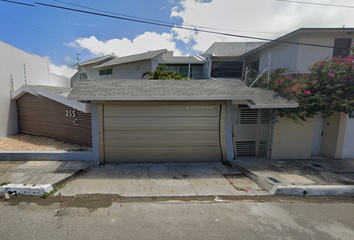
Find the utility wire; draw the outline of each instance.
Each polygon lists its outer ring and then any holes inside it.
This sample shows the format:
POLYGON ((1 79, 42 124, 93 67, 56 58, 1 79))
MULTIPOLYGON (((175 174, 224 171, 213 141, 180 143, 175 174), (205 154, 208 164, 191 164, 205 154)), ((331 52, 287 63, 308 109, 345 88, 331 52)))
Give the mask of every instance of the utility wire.
POLYGON ((344 5, 340 5, 324 3, 308 2, 299 1, 289 0, 275 0, 275 1, 291 3, 303 4, 314 5, 324 6, 331 7, 335 7, 350 8, 354 8, 354 6, 344 5))
POLYGON ((11 3, 22 5, 28 6, 35 7, 35 5, 31 4, 24 3, 15 1, 7 0, 0 0, 1 1, 11 3))
POLYGON ((115 16, 111 15, 94 12, 77 9, 64 7, 60 6, 42 3, 38 2, 34 2, 35 4, 53 8, 61 9, 71 11, 77 12, 104 17, 112 18, 117 19, 134 22, 142 23, 151 25, 164 26, 162 27, 176 28, 186 30, 213 34, 240 38, 256 40, 271 42, 277 42, 291 44, 309 46, 327 48, 331 48, 332 50, 335 46, 329 46, 317 44, 303 43, 295 42, 280 40, 276 40, 264 38, 250 36, 219 32, 207 30, 203 30, 195 28, 189 27, 180 26, 169 24, 155 22, 151 21, 135 19, 124 17, 115 16))
MULTIPOLYGON (((123 14, 99 9, 71 3, 59 0, 54 0, 54 1, 66 4, 91 10, 93 10, 106 13, 113 14, 117 16, 121 16, 131 18, 142 20, 155 22, 165 24, 170 24, 177 25, 177 23, 173 23, 164 21, 156 20, 147 18, 143 18, 130 15, 123 14)), ((191 25, 185 24, 184 26, 190 27, 194 27, 206 29, 221 30, 229 31, 242 32, 265 33, 268 34, 285 34, 283 33, 271 32, 249 31, 245 30, 227 29, 217 28, 201 26, 191 25)))
MULTIPOLYGON (((18 23, 28 27, 32 29, 23 29, 28 31, 31 30, 45 35, 56 38, 60 38, 67 41, 71 41, 70 39, 52 32, 38 26, 34 25, 31 24, 31 25, 26 24, 11 18, 0 14, 0 16, 11 20, 18 23), (34 28, 38 28, 40 30, 38 30, 34 28)), ((13 27, 17 27, 16 26, 8 24, 6 24, 13 27)), ((7 23, 1 22, 5 24, 7 23)))

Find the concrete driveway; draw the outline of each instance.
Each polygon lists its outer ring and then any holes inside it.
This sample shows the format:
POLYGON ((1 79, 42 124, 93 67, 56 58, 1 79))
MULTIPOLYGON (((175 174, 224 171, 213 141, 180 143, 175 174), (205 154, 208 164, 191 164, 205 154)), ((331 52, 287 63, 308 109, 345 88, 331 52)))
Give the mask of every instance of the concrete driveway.
POLYGON ((250 179, 234 168, 217 163, 151 163, 147 164, 132 164, 100 165, 74 180, 70 182, 58 192, 64 196, 72 196, 82 194, 116 194, 127 197, 140 197, 187 196, 209 196, 216 195, 220 196, 263 195, 270 195, 250 179))

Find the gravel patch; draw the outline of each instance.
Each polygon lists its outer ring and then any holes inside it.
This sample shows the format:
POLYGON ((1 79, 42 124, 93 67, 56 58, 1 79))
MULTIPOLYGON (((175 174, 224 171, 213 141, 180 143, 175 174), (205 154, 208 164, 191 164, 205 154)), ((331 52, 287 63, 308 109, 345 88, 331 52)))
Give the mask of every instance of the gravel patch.
POLYGON ((85 147, 56 140, 44 137, 27 134, 21 133, 16 135, 2 139, 0 139, 0 151, 90 151, 90 149, 85 147))

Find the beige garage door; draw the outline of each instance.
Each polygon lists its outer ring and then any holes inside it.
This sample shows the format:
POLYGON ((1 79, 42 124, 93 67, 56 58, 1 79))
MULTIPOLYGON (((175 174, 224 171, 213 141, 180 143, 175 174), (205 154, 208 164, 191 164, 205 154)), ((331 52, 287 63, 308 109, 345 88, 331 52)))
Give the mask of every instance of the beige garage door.
POLYGON ((210 161, 222 161, 219 137, 219 129, 220 105, 129 105, 104 105, 103 109, 104 127, 104 136, 105 162, 187 162, 210 161))

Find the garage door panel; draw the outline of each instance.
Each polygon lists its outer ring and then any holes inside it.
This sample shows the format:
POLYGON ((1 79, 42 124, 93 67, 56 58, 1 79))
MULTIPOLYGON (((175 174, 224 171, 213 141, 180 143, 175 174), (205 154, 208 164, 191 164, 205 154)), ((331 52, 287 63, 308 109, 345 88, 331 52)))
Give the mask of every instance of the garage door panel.
POLYGON ((187 148, 169 147, 111 147, 105 147, 105 161, 108 162, 166 162, 170 161, 177 162, 188 162, 209 161, 213 162, 217 161, 221 161, 221 155, 219 147, 189 147, 187 148))
POLYGON ((104 120, 105 131, 126 130, 132 130, 136 131, 141 130, 154 130, 158 131, 173 130, 180 130, 178 131, 187 130, 196 130, 203 131, 201 130, 214 131, 219 131, 219 126, 218 117, 154 117, 119 117, 121 118, 106 117, 104 120))
POLYGON ((208 147, 219 146, 219 131, 107 131, 104 136, 105 140, 105 144, 107 147, 122 146, 138 146, 147 147, 170 146, 176 147, 179 146, 199 146, 208 147))
POLYGON ((150 117, 157 116, 161 117, 168 116, 175 116, 179 117, 184 116, 219 116, 220 109, 219 105, 155 105, 151 106, 137 105, 128 106, 126 105, 104 105, 104 117, 150 117))

